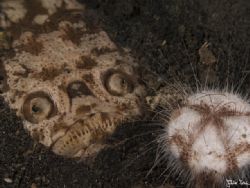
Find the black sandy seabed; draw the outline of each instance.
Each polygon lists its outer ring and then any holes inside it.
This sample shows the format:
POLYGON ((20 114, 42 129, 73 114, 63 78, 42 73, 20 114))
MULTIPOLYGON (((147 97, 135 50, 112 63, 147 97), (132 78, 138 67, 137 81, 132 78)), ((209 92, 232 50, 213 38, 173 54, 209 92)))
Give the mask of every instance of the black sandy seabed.
MULTIPOLYGON (((206 41, 210 43, 209 47, 217 59, 217 63, 213 67, 211 78, 212 82, 218 87, 224 87, 226 83, 239 87, 239 93, 248 94, 250 90, 250 76, 248 76, 250 69, 249 57, 250 53, 250 1, 246 0, 139 0, 81 0, 91 9, 93 14, 98 15, 99 19, 94 21, 100 22, 112 39, 121 46, 130 48, 138 59, 141 65, 147 67, 158 75, 164 80, 180 80, 184 83, 195 86, 198 78, 202 84, 204 77, 204 72, 208 65, 201 64, 198 51, 206 41)), ((123 142, 116 146, 102 151, 91 166, 57 156, 42 146, 34 143, 23 129, 20 121, 1 99, 0 104, 0 188, 16 187, 29 188, 41 188, 45 187, 54 188, 93 188, 97 187, 108 188, 120 188, 167 187, 168 183, 175 185, 175 179, 163 184, 165 177, 162 173, 165 168, 164 164, 158 166, 147 176, 148 172, 153 165, 157 149, 156 144, 149 144, 156 138, 159 127, 134 125, 122 128, 111 138, 123 142)))

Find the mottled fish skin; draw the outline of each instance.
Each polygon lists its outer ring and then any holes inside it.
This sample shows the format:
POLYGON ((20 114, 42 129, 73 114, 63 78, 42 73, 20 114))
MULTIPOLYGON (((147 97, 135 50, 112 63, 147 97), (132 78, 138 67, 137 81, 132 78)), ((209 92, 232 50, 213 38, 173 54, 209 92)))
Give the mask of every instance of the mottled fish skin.
POLYGON ((57 154, 69 157, 80 157, 85 158, 94 155, 105 146, 105 138, 113 133, 121 123, 134 120, 144 113, 145 88, 139 81, 138 64, 128 51, 117 46, 101 28, 86 21, 86 8, 74 0, 7 0, 1 2, 1 27, 12 36, 11 50, 1 57, 2 67, 6 88, 2 95, 11 108, 16 111, 17 116, 21 117, 25 128, 35 140, 50 148, 57 154))

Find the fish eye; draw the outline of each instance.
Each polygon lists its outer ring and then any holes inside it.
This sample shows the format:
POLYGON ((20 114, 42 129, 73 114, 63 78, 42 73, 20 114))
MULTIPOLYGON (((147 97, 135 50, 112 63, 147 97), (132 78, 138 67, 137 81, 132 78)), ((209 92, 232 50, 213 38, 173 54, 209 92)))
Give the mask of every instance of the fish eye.
POLYGON ((134 88, 134 87, 132 82, 126 74, 118 72, 115 72, 115 73, 108 75, 106 81, 106 88, 109 93, 115 96, 123 96, 129 93, 132 93, 134 88))
POLYGON ((43 92, 37 92, 29 94, 24 103, 22 108, 22 112, 26 120, 32 123, 38 123, 42 121, 51 118, 54 113, 56 108, 54 103, 49 95, 43 92))

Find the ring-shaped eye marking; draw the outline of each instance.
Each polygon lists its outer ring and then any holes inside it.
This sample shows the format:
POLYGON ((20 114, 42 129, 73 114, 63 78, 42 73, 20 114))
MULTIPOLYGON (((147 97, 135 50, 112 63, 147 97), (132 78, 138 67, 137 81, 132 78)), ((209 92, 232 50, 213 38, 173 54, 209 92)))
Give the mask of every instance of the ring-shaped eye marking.
POLYGON ((56 112, 56 107, 53 101, 49 95, 41 91, 37 91, 39 92, 32 93, 27 96, 23 105, 22 110, 23 115, 26 120, 32 123, 38 123, 46 119, 48 119, 52 117, 56 112))
POLYGON ((105 75, 104 84, 105 86, 107 91, 111 94, 115 96, 123 96, 129 93, 132 93, 134 89, 134 85, 132 80, 130 79, 128 75, 122 72, 118 71, 111 72, 107 73, 106 77, 105 75))

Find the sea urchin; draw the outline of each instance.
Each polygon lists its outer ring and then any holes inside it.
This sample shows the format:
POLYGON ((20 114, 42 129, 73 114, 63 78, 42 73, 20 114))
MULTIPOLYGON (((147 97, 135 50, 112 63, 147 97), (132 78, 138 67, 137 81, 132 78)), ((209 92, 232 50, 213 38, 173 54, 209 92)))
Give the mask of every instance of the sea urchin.
POLYGON ((238 178, 234 181, 239 181, 239 179, 245 179, 249 176, 248 172, 250 163, 250 104, 239 95, 228 92, 224 92, 213 90, 204 90, 204 91, 190 95, 181 107, 173 111, 167 124, 164 133, 161 138, 165 144, 163 146, 165 155, 168 156, 170 173, 176 177, 181 177, 186 180, 185 183, 190 187, 219 187, 223 186, 227 179, 238 178))

